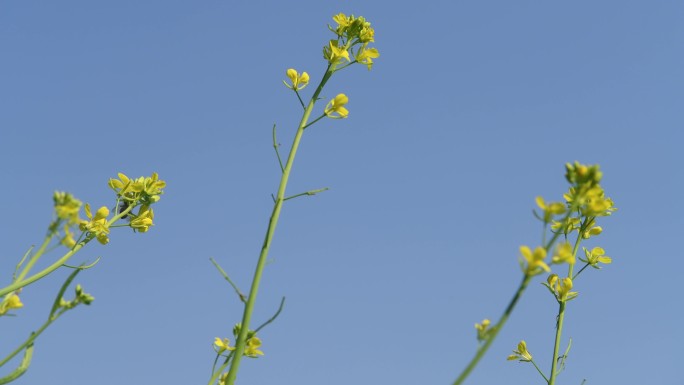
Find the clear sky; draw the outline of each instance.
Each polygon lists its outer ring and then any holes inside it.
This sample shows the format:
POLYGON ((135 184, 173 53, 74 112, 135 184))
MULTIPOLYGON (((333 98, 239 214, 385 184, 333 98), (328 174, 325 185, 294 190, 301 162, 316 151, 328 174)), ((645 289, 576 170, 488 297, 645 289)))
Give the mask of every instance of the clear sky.
MULTIPOLYGON (((324 92, 325 100, 342 91, 350 97, 348 120, 324 120, 306 131, 288 192, 331 187, 321 195, 286 202, 255 312, 255 323, 269 318, 284 295, 288 301, 279 319, 261 332, 265 357, 244 361, 238 381, 249 385, 450 384, 476 349, 474 322, 499 316, 519 281, 518 246, 539 244, 540 225, 531 214, 537 194, 556 201, 566 189, 563 164, 576 160, 602 165, 605 189, 620 210, 601 222, 605 232, 590 245, 602 245, 615 262, 601 271, 590 271, 575 285, 581 296, 570 304, 564 336, 574 339, 562 384, 681 384, 682 305, 681 294, 683 204, 684 3, 677 1, 287 1, 6 1, 0 2, 0 164, 4 223, 0 232, 2 280, 7 283, 16 262, 29 246, 41 241, 51 216, 53 190, 66 190, 95 206, 114 204, 106 181, 121 171, 133 177, 157 172, 169 185, 156 208, 155 227, 146 235, 116 230, 109 245, 90 244, 73 263, 104 257, 98 265, 77 278, 96 299, 93 305, 68 313, 39 339, 31 370, 15 384, 206 384, 213 359, 213 337, 229 336, 242 311, 238 300, 208 260, 213 256, 246 292, 264 234, 279 174, 271 143, 271 125, 277 122, 281 142, 288 147, 300 113, 296 99, 282 84, 287 67, 307 70, 316 83, 326 68, 320 50, 331 36, 325 26, 338 11, 364 16, 373 23, 381 56, 371 72, 358 65, 335 76, 324 92)), ((543 382, 531 366, 504 360, 523 338, 543 369, 549 368, 557 305, 536 278, 507 325, 467 384, 530 384, 543 382)), ((24 289, 19 317, 3 319, 3 353, 39 326, 66 271, 24 289)))

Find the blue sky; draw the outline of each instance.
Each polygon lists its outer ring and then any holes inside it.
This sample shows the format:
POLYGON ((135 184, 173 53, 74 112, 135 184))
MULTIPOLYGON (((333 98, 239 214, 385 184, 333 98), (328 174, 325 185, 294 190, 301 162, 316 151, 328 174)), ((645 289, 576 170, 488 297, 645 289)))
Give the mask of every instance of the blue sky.
MULTIPOLYGON (((281 84, 287 67, 308 71, 316 83, 325 69, 320 50, 330 36, 325 26, 338 11, 365 16, 374 24, 380 57, 371 72, 358 65, 335 76, 323 93, 326 100, 343 91, 350 97, 348 120, 324 120, 306 132, 288 191, 292 193, 328 186, 331 190, 317 196, 288 201, 275 238, 255 314, 256 321, 268 319, 284 295, 288 302, 278 321, 262 331, 264 358, 244 362, 238 379, 241 384, 450 384, 476 350, 473 323, 499 316, 519 281, 518 246, 539 243, 539 224, 531 214, 537 194, 554 201, 566 190, 563 164, 576 160, 602 165, 605 189, 620 210, 602 222, 604 233, 589 245, 602 245, 615 262, 598 273, 590 270, 577 285, 581 296, 570 304, 564 336, 573 338, 573 350, 559 384, 676 383, 684 314, 680 308, 681 234, 684 228, 682 130, 684 91, 684 4, 673 1, 527 1, 339 2, 117 1, 4 1, 0 6, 0 162, 5 223, 1 232, 3 279, 7 281, 17 260, 30 245, 40 242, 50 218, 53 190, 67 190, 94 206, 111 205, 114 199, 105 182, 119 171, 135 177, 156 171, 168 184, 150 233, 114 232, 109 246, 90 245, 74 259, 77 263, 103 256, 100 264, 77 278, 97 301, 67 314, 39 339, 31 369, 17 384, 207 383, 213 357, 213 337, 228 335, 242 312, 238 301, 208 260, 213 256, 246 292, 265 230, 279 174, 271 143, 271 125, 277 122, 281 142, 287 147, 299 118, 298 102, 281 84)), ((537 278, 468 384, 542 383, 533 368, 504 359, 523 338, 543 369, 549 368, 556 306, 537 278)), ((20 317, 4 318, 5 352, 41 323, 67 270, 23 290, 20 317)))

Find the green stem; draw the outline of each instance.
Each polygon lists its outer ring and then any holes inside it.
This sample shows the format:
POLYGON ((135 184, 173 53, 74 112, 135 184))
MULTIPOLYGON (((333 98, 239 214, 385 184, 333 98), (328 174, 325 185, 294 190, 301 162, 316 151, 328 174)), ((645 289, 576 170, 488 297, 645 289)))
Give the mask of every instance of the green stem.
POLYGON ((534 361, 534 360, 529 361, 532 363, 538 372, 545 380, 548 383, 549 380, 548 379, 545 375, 540 369, 534 361))
POLYGON ((474 357, 455 381, 452 385, 458 385, 462 384, 469 374, 475 368, 479 361, 484 355, 502 328, 513 311, 518 301, 531 280, 532 276, 525 274, 523 279, 513 298, 511 300, 500 319, 492 328, 484 343, 480 345, 474 357))
MULTIPOLYGON (((241 325, 240 332, 237 338, 234 354, 226 381, 226 385, 233 385, 235 381, 241 360, 246 344, 247 335, 264 267, 269 251, 274 233, 276 229, 280 215, 290 174, 292 169, 297 151, 308 120, 320 93, 327 82, 332 75, 335 69, 335 65, 329 65, 319 85, 310 100, 304 112, 295 135, 292 146, 289 153, 287 161, 283 170, 279 187, 275 200, 272 213, 255 271, 250 291, 244 310, 241 325)), ((213 383, 213 376, 209 383, 213 383)))
POLYGON ((29 338, 6 357, 0 362, 0 368, 4 365, 10 360, 24 349, 33 343, 38 336, 63 314, 63 311, 55 314, 46 321, 39 329, 32 333, 29 338))
POLYGON ((558 353, 560 345, 565 312, 565 302, 561 302, 559 306, 559 310, 558 317, 555 340, 553 352, 552 366, 551 368, 550 379, 548 380, 548 384, 551 385, 555 384, 558 357, 558 353))
MULTIPOLYGON (((564 321, 566 302, 562 301, 559 306, 559 310, 557 320, 556 333, 555 337, 551 370, 550 376, 548 381, 548 385, 554 385, 557 375, 558 353, 560 348, 562 332, 564 321)), ((573 256, 576 256, 581 241, 584 224, 583 224, 578 231, 578 235, 573 250, 573 256)), ((567 277, 573 277, 574 264, 569 264, 567 277)))
MULTIPOLYGON (((28 264, 19 276, 17 280, 10 285, 0 290, 0 297, 6 295, 30 284, 46 276, 60 267, 89 242, 93 238, 87 238, 76 245, 61 258, 43 270, 25 279, 22 279, 28 271, 28 264)), ((37 254, 41 251, 39 250, 37 254)))
POLYGON ((46 236, 43 242, 38 250, 31 257, 18 276, 16 277, 15 282, 20 281, 27 275, 38 260, 44 253, 52 238, 54 233, 50 233, 50 234, 46 236))

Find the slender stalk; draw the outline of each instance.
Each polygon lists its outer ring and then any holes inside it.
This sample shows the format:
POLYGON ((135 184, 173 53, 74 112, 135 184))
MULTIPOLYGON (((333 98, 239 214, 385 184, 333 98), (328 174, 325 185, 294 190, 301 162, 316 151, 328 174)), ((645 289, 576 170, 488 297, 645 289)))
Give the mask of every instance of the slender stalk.
POLYGON ((0 297, 15 291, 32 283, 46 276, 60 267, 89 242, 93 238, 87 238, 75 246, 61 258, 43 270, 25 279, 18 279, 10 285, 4 288, 0 289, 0 297))
POLYGON ((16 278, 15 281, 21 281, 30 271, 34 265, 38 260, 44 253, 52 238, 54 233, 48 234, 39 248, 31 257, 20 273, 16 278))
POLYGON ((487 351, 490 346, 491 345, 513 311, 518 301, 531 280, 532 276, 525 274, 521 283, 514 296, 509 303, 500 319, 498 321, 491 329, 484 343, 480 345, 474 357, 459 376, 454 382, 453 385, 461 385, 470 373, 476 366, 487 351))
POLYGON ((534 361, 535 360, 532 360, 530 361, 538 372, 544 379, 548 384, 548 379, 545 375, 540 369, 534 361))
POLYGON ((59 312, 49 318, 39 329, 32 333, 29 338, 20 345, 0 362, 0 368, 24 349, 33 343, 40 334, 63 314, 63 312, 59 312))
MULTIPOLYGON (((285 198, 285 194, 289 178, 305 127, 320 93, 327 82, 335 70, 335 65, 329 65, 319 85, 310 100, 305 110, 301 119, 290 150, 287 161, 283 170, 271 217, 270 218, 265 237, 255 271, 250 291, 244 310, 241 325, 240 332, 237 338, 234 354, 230 367, 226 381, 226 385, 233 385, 235 381, 241 360, 246 344, 247 335, 264 267, 269 251, 274 233, 276 229, 285 198)), ((210 380, 210 384, 213 382, 215 375, 210 380)))
MULTIPOLYGON (((562 332, 564 321, 566 302, 564 301, 560 303, 559 308, 553 353, 551 371, 550 376, 548 381, 548 385, 554 385, 557 375, 558 353, 560 348, 562 332)), ((573 248, 573 256, 576 256, 581 241, 584 223, 579 230, 577 239, 573 248)), ((573 277, 574 264, 569 264, 567 277, 573 277)))

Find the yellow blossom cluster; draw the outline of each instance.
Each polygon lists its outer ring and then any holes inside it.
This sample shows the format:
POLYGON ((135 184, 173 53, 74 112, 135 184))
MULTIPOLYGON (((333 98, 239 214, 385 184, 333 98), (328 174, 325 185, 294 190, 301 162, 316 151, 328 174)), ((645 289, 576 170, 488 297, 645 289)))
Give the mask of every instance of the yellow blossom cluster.
MULTIPOLYGON (((251 358, 255 358, 264 354, 259 348, 261 347, 262 343, 260 339, 256 336, 256 332, 250 329, 247 334, 247 339, 243 355, 251 358)), ((226 351, 231 351, 235 350, 235 346, 230 346, 230 340, 227 338, 222 338, 216 337, 214 343, 214 348, 218 355, 226 351)), ((237 323, 233 329, 233 333, 236 339, 240 333, 241 325, 237 323)))

